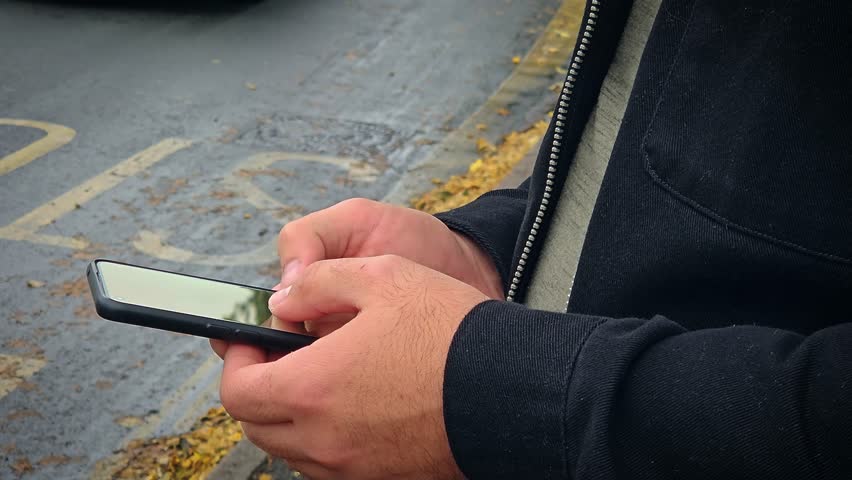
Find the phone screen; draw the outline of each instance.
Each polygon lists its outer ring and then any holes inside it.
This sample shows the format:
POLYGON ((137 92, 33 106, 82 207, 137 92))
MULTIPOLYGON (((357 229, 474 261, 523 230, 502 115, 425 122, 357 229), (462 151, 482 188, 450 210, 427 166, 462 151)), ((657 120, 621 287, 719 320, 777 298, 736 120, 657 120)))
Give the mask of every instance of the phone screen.
POLYGON ((268 308, 268 301, 273 292, 249 287, 127 265, 100 261, 97 265, 106 296, 117 302, 198 316, 208 318, 260 326, 272 316, 268 308))

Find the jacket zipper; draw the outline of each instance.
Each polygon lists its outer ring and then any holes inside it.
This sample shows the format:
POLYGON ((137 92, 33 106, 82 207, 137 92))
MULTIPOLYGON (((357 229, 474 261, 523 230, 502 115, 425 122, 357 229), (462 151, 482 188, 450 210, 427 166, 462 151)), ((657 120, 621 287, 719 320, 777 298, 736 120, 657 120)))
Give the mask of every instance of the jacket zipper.
POLYGON ((527 235, 524 246, 510 285, 506 301, 513 302, 518 292, 519 285, 525 268, 528 257, 536 241, 538 232, 549 204, 553 187, 557 163, 561 149, 563 128, 567 119, 566 115, 576 81, 591 40, 598 17, 600 0, 590 0, 589 13, 580 31, 578 47, 569 69, 555 112, 556 117, 553 138, 551 145, 549 158, 548 171, 544 190, 533 225, 527 235))

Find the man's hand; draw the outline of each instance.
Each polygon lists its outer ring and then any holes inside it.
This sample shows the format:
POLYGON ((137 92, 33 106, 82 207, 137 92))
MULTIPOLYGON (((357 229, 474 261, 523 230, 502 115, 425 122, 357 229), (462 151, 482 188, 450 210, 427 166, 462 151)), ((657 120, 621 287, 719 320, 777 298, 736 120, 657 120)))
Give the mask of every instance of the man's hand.
POLYGON ((271 362, 262 349, 244 345, 223 345, 225 362, 221 386, 221 402, 232 416, 241 421, 247 438, 270 454, 286 459, 291 465, 313 479, 448 479, 463 478, 452 457, 444 425, 442 393, 445 363, 453 335, 466 313, 488 297, 469 285, 400 257, 389 256, 327 260, 310 264, 287 292, 279 292, 272 314, 285 322, 302 322, 337 314, 355 314, 353 320, 307 347, 271 362))
POLYGON ((503 299, 503 291, 498 273, 490 257, 468 238, 452 231, 436 218, 423 212, 364 199, 350 199, 287 224, 280 232, 278 246, 282 269, 281 289, 290 286, 305 267, 319 260, 387 255, 398 255, 467 283, 494 299, 503 299))

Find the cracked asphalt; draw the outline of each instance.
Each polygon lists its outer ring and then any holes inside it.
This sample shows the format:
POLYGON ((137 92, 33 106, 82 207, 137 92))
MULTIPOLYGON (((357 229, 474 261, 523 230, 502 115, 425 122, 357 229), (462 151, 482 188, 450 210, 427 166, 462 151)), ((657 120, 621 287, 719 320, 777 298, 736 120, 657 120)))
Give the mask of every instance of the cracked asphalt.
MULTIPOLYGON (((90 478, 98 463, 131 439, 180 432, 218 401, 216 387, 220 367, 202 339, 107 322, 96 318, 83 277, 89 259, 103 257, 267 287, 278 282, 274 240, 282 223, 350 197, 384 198, 414 165, 436 152, 437 145, 485 102, 514 68, 512 57, 526 53, 561 2, 554 0, 347 0, 277 0, 209 3, 0 0, 0 370, 0 478, 90 478)), ((509 113, 481 132, 492 141, 545 115, 541 96, 519 97, 509 113)))

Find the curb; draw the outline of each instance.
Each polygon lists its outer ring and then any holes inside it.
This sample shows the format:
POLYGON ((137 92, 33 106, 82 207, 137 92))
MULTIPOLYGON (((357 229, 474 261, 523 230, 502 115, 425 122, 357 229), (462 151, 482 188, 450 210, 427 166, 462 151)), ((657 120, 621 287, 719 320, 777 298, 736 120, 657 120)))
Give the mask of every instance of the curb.
POLYGON ((207 480, 248 479, 253 472, 261 463, 266 461, 267 457, 266 453, 255 446, 247 440, 243 439, 237 443, 234 447, 207 476, 207 480))

